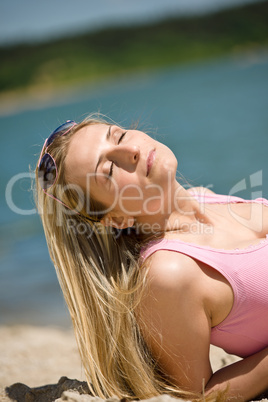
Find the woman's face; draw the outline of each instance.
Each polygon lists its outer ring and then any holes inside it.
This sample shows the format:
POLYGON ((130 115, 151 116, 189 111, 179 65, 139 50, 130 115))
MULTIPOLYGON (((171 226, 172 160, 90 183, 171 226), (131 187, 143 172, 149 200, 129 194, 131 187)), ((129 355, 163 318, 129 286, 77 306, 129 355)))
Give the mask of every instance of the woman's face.
POLYGON ((125 130, 115 125, 95 124, 81 128, 72 138, 65 161, 66 167, 66 177, 68 182, 79 185, 87 196, 89 194, 106 208, 106 213, 112 212, 136 217, 151 214, 158 213, 165 203, 169 186, 173 187, 176 176, 177 161, 173 153, 169 148, 140 131, 134 130, 125 130))

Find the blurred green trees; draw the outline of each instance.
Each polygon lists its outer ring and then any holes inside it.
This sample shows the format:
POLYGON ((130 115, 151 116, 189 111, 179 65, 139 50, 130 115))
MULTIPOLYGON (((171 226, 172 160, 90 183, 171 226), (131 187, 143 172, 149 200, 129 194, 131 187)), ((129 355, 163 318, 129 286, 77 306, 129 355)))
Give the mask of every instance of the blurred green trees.
POLYGON ((243 7, 239 7, 217 13, 197 17, 172 19, 145 26, 119 27, 57 40, 45 43, 19 45, 8 47, 0 47, 0 92, 28 88, 53 88, 59 85, 74 85, 79 83, 96 81, 102 78, 125 73, 173 65, 231 54, 235 54, 244 51, 255 52, 268 47, 268 1, 263 1, 243 7))

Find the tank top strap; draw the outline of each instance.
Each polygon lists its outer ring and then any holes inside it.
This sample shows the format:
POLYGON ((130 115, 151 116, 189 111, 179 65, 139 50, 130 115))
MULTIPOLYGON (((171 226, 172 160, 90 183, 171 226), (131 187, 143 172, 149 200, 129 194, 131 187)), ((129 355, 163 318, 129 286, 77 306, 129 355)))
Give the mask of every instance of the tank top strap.
POLYGON ((227 203, 232 203, 245 202, 245 200, 239 197, 234 196, 230 195, 213 194, 211 193, 208 194, 204 193, 197 193, 193 191, 190 191, 190 192, 198 202, 203 203, 220 203, 224 204, 227 203))
POLYGON ((266 206, 268 206, 268 200, 264 198, 260 198, 248 200, 246 200, 242 198, 236 196, 230 195, 212 194, 212 193, 207 194, 205 193, 201 194, 190 190, 190 192, 198 202, 203 203, 217 203, 221 204, 232 203, 252 203, 252 202, 265 205, 266 206))
POLYGON ((218 270, 221 270, 221 265, 224 264, 226 259, 232 259, 234 254, 236 254, 236 250, 232 250, 216 249, 205 246, 200 246, 196 244, 190 243, 185 242, 178 239, 167 239, 165 238, 160 240, 150 242, 142 251, 141 256, 143 262, 150 256, 154 253, 159 250, 164 250, 178 252, 186 255, 190 257, 206 264, 218 270))

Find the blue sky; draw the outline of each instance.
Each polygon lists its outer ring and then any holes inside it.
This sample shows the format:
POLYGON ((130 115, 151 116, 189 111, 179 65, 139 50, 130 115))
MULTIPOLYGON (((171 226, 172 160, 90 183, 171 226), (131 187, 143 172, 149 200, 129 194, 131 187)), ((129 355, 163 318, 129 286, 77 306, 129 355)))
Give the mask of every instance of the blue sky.
POLYGON ((0 0, 0 44, 4 44, 28 41, 33 41, 46 39, 86 30, 93 29, 109 25, 140 23, 156 19, 175 14, 180 15, 192 13, 202 13, 238 4, 255 2, 259 0, 47 0, 43 1, 37 0, 0 0))

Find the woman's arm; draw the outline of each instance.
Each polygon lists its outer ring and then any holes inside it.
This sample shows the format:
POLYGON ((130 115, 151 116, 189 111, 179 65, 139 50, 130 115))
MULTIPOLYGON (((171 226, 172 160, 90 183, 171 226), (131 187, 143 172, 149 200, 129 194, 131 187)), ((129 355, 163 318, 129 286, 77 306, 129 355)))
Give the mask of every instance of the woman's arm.
POLYGON ((145 339, 164 372, 169 375, 176 384, 185 390, 201 392, 203 384, 207 393, 216 390, 227 390, 227 395, 233 400, 242 401, 251 399, 268 389, 268 348, 250 357, 230 365, 212 374, 209 358, 211 319, 211 312, 207 302, 210 288, 207 284, 202 271, 194 260, 187 256, 177 253, 161 250, 151 256, 150 267, 148 274, 149 285, 148 290, 141 303, 141 320, 147 324, 142 326, 145 339))
POLYGON ((215 372, 207 384, 206 389, 208 391, 221 389, 228 386, 228 396, 238 397, 237 399, 242 401, 251 399, 268 390, 268 348, 265 349, 238 362, 234 363, 215 372), (242 397, 239 399, 239 394, 242 397))
POLYGON ((137 318, 142 330, 145 340, 162 370, 177 385, 184 390, 200 392, 202 388, 211 378, 212 372, 209 359, 210 339, 210 323, 209 314, 205 311, 200 293, 200 279, 199 274, 201 270, 191 258, 175 252, 160 250, 153 254, 147 261, 150 267, 147 276, 148 287, 141 301, 137 318))

